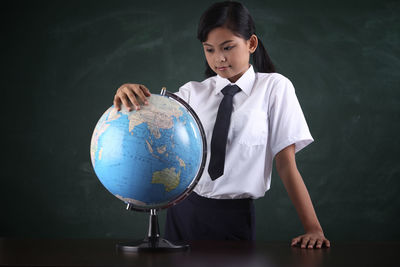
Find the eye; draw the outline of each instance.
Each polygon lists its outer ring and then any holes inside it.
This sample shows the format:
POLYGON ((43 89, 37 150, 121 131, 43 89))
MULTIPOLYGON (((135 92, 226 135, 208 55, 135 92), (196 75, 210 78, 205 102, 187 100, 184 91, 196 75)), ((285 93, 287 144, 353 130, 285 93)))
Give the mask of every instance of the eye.
POLYGON ((235 47, 233 46, 226 46, 228 47, 224 47, 224 50, 228 51, 232 49, 233 48, 235 47))
POLYGON ((205 51, 209 53, 212 53, 214 50, 211 48, 206 48, 205 51))

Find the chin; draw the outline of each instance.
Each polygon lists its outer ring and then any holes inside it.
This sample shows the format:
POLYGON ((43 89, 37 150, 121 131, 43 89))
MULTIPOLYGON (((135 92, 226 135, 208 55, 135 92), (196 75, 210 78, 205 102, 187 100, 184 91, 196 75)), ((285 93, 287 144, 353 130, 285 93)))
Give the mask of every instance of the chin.
POLYGON ((216 72, 220 77, 228 79, 234 76, 235 75, 229 74, 231 73, 221 72, 223 73, 219 72, 216 72))

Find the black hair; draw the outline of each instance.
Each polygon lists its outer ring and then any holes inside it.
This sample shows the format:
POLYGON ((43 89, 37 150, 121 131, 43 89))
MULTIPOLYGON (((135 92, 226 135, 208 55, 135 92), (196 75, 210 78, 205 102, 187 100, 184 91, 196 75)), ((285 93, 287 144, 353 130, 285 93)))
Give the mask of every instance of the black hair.
MULTIPOLYGON (((236 35, 248 41, 255 32, 255 24, 247 8, 238 2, 230 1, 225 1, 216 3, 209 7, 203 14, 200 19, 198 27, 197 38, 202 42, 206 41, 210 31, 218 27, 225 27, 231 30, 236 35)), ((275 72, 275 68, 260 39, 258 39, 258 47, 252 55, 253 64, 256 70, 257 71, 267 73, 275 72)), ((206 77, 210 77, 216 75, 216 74, 209 66, 206 61, 206 69, 205 73, 206 77)))

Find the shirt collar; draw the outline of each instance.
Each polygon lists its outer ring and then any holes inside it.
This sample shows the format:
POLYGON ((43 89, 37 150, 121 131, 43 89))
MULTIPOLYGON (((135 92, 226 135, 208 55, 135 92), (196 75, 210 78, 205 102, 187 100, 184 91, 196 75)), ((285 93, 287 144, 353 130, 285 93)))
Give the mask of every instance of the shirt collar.
POLYGON ((251 64, 249 68, 235 83, 231 83, 227 78, 222 78, 221 76, 217 75, 216 85, 215 90, 215 94, 216 94, 220 93, 222 89, 226 86, 230 84, 234 84, 240 87, 241 90, 248 96, 249 96, 253 87, 255 80, 255 73, 252 65, 251 64))

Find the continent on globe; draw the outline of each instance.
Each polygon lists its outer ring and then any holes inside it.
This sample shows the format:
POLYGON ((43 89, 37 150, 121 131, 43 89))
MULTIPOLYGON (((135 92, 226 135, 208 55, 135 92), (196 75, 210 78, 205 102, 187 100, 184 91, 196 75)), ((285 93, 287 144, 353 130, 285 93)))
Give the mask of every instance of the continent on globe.
POLYGON ((165 190, 168 192, 174 189, 179 185, 180 181, 180 176, 181 170, 177 173, 175 172, 176 168, 167 168, 160 171, 153 172, 152 183, 159 183, 164 185, 165 186, 165 190))
POLYGON ((159 147, 158 146, 157 150, 159 154, 162 154, 166 152, 166 147, 167 146, 163 145, 159 147))
POLYGON ((177 156, 176 157, 176 158, 179 162, 180 166, 186 168, 186 165, 183 159, 182 159, 177 156))
POLYGON ((109 108, 106 112, 109 116, 102 116, 96 126, 92 136, 91 146, 90 151, 92 163, 93 167, 95 167, 95 157, 96 151, 100 150, 99 151, 99 160, 102 160, 101 159, 103 148, 99 149, 98 142, 99 139, 103 133, 107 130, 109 126, 109 122, 116 120, 120 118, 121 114, 119 114, 117 109, 113 108, 109 108))
POLYGON ((143 123, 147 123, 151 133, 157 139, 161 137, 160 129, 169 129, 173 127, 173 117, 178 118, 182 116, 183 112, 179 108, 179 103, 172 103, 166 98, 152 98, 151 100, 152 104, 143 106, 140 112, 136 113, 130 112, 123 108, 121 111, 122 114, 127 114, 130 123, 129 126, 129 132, 133 131, 136 126, 143 123))

